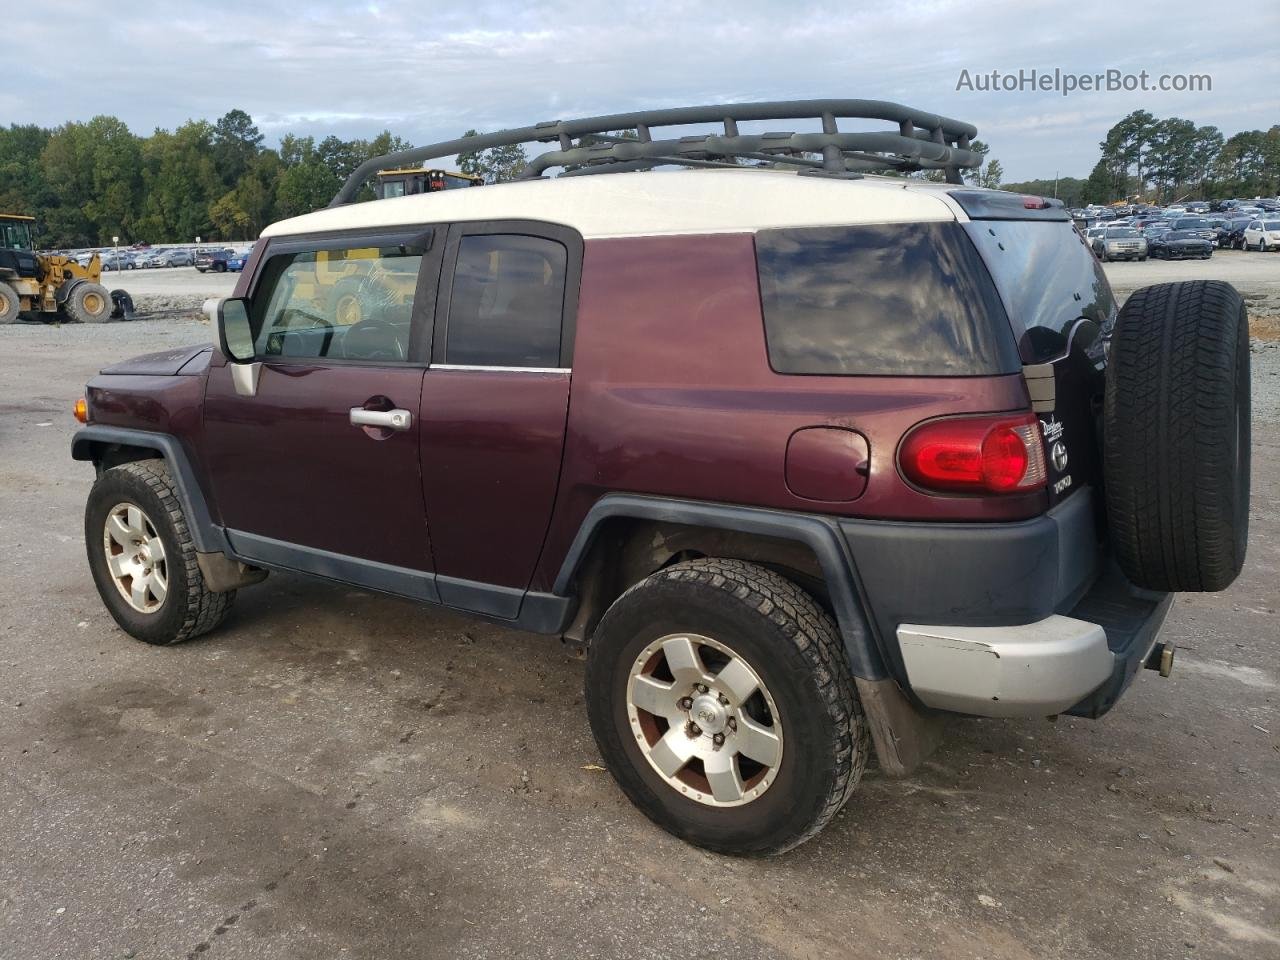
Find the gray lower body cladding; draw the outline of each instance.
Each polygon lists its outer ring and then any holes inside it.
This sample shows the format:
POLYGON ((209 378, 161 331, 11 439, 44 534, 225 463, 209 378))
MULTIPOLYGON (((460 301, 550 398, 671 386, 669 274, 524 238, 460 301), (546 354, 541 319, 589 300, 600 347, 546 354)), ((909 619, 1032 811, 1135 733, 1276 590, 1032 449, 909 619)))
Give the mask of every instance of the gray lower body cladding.
POLYGON ((840 523, 888 669, 922 705, 992 716, 1066 712, 1098 717, 1112 707, 1145 659, 1171 602, 1171 596, 1133 588, 1107 557, 1090 488, 1084 488, 1043 516, 1016 523, 920 523, 844 520, 840 523), (954 689, 938 689, 931 684, 938 679, 954 682, 954 689))

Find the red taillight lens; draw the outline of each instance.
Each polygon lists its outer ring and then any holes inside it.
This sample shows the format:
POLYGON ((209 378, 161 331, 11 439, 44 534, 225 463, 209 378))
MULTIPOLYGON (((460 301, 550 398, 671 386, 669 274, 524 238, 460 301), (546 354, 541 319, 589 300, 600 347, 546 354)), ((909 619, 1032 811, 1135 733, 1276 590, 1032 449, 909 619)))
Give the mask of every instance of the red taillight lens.
POLYGON ((1043 487, 1046 479, 1045 462, 1038 421, 1034 414, 941 419, 920 424, 909 433, 900 447, 899 460, 903 473, 917 485, 933 490, 1000 493, 1025 492, 1043 487))
POLYGON ((1025 209, 1047 209, 1049 205, 1048 201, 1041 197, 1029 195, 1023 195, 1023 205, 1025 209))

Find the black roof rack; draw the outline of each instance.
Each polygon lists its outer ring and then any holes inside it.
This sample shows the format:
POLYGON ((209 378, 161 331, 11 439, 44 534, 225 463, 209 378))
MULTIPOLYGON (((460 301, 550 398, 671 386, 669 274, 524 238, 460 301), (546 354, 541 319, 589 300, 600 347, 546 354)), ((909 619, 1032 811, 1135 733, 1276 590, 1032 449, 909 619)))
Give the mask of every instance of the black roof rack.
POLYGON ((363 184, 379 169, 403 166, 501 146, 531 143, 555 143, 558 147, 531 157, 522 178, 536 178, 556 166, 573 175, 647 169, 655 166, 734 167, 742 159, 796 167, 813 175, 856 177, 867 171, 890 169, 900 171, 943 170, 949 183, 961 183, 960 170, 980 166, 981 156, 969 148, 978 131, 970 124, 889 102, 868 100, 823 99, 711 105, 631 112, 582 119, 545 122, 528 127, 456 139, 376 157, 357 167, 329 206, 349 204, 363 184), (799 119, 820 120, 821 132, 740 134, 739 122, 799 119), (663 140, 652 135, 655 127, 721 123, 722 132, 663 140), (897 124, 897 130, 843 133, 837 125, 841 119, 871 119, 897 124), (621 130, 635 130, 636 138, 612 136, 621 130))

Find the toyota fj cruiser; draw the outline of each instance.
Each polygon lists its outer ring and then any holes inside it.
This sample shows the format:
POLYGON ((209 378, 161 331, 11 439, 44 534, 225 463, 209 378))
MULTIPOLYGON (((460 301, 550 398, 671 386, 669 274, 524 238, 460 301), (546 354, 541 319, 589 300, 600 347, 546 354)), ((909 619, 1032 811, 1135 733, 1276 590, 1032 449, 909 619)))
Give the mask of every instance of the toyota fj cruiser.
POLYGON ((780 852, 817 833, 850 797, 873 750, 886 775, 909 774, 929 752, 946 717, 1103 716, 1144 665, 1168 674, 1174 652, 1156 638, 1175 591, 1223 590, 1245 558, 1249 481, 1249 359, 1245 307, 1231 286, 1209 281, 1140 289, 1119 312, 1099 264, 1059 203, 962 185, 974 127, 896 105, 862 100, 690 107, 547 124, 375 158, 356 171, 330 208, 268 227, 230 298, 211 305, 219 343, 157 353, 108 367, 90 383, 72 455, 97 467, 84 522, 89 565, 103 601, 123 630, 148 643, 173 644, 217 627, 238 590, 282 569, 424 601, 587 645, 587 712, 602 755, 621 788, 655 822, 694 843, 729 853, 780 852), (550 141, 519 182, 350 204, 375 172, 508 143, 550 141), (738 124, 801 117, 821 133, 745 133, 738 124), (717 123, 708 135, 661 139, 656 127, 717 123), (891 122, 888 132, 840 132, 849 116, 891 122), (940 170, 946 181, 872 174, 940 170))

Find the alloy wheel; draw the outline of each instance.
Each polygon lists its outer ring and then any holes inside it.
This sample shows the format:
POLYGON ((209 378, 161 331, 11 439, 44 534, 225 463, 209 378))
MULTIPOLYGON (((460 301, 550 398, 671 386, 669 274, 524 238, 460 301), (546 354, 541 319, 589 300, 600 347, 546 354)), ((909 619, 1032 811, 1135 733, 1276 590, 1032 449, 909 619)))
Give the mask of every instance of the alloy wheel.
POLYGON ((651 642, 636 659, 628 676, 626 704, 629 725, 643 756, 669 786, 698 803, 715 807, 737 806, 756 800, 775 782, 783 754, 783 729, 774 701, 757 671, 727 644, 708 637, 691 634, 671 634, 651 642))
POLYGON ((164 545, 154 525, 142 509, 131 503, 119 503, 108 512, 103 530, 103 546, 109 573, 119 593, 135 611, 148 614, 157 612, 164 604, 168 589, 168 570, 164 545))

